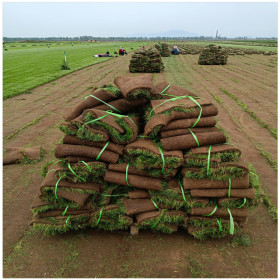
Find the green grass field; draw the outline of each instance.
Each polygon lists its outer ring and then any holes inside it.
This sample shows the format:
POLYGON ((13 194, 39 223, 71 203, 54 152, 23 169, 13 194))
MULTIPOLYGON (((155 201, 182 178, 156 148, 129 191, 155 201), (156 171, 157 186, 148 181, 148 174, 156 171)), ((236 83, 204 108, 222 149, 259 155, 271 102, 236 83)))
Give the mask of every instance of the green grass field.
POLYGON ((140 48, 142 44, 141 42, 129 42, 83 43, 70 43, 51 43, 49 49, 47 43, 12 43, 14 42, 6 44, 8 51, 3 50, 3 100, 27 91, 37 86, 51 81, 77 70, 87 66, 105 61, 112 58, 96 58, 92 55, 105 53, 109 51, 111 55, 122 46, 129 52, 140 48), (67 60, 70 70, 63 70, 61 69, 64 59, 64 51, 66 51, 67 56, 67 60))

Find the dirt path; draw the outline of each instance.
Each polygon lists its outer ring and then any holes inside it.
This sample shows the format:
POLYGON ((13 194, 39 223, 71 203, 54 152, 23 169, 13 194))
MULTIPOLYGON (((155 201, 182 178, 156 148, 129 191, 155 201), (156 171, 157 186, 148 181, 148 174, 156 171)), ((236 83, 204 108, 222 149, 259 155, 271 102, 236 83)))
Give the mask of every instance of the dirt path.
MULTIPOLYGON (((157 235, 146 231, 133 238, 126 232, 117 232, 111 233, 93 230, 88 230, 78 233, 69 233, 62 236, 46 237, 32 231, 28 226, 32 216, 30 207, 42 180, 40 173, 43 164, 53 159, 53 149, 64 134, 57 129, 63 119, 63 115, 75 104, 88 95, 92 86, 107 83, 112 83, 115 76, 128 73, 129 56, 110 60, 103 63, 91 66, 34 89, 31 94, 22 95, 3 101, 3 127, 4 147, 19 145, 42 145, 46 152, 43 162, 32 165, 12 165, 3 167, 3 197, 4 217, 3 221, 4 277, 277 277, 277 224, 271 219, 263 205, 254 211, 244 229, 253 242, 249 247, 232 247, 230 238, 204 242, 195 241, 182 231, 170 236, 157 235)), ((231 142, 241 148, 245 160, 252 163, 256 169, 265 190, 276 205, 277 197, 277 174, 271 163, 277 160, 277 142, 268 129, 263 127, 231 97, 223 92, 221 87, 235 96, 255 115, 273 128, 277 128, 277 67, 274 56, 251 55, 230 57, 227 66, 201 66, 197 64, 198 55, 188 55, 163 58, 166 68, 163 73, 153 75, 156 82, 165 79, 169 82, 189 88, 201 96, 213 100, 219 109, 219 125, 229 134, 231 142)))

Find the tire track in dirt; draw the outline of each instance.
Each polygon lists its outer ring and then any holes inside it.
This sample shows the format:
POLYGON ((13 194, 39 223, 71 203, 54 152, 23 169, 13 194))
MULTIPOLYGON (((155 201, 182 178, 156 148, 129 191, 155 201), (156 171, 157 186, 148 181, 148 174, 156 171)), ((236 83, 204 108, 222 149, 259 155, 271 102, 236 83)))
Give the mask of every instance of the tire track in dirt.
MULTIPOLYGON (((277 179, 275 173, 260 154, 256 148, 256 142, 254 138, 249 135, 246 131, 246 125, 244 128, 240 122, 240 119, 238 119, 234 116, 240 116, 244 117, 244 113, 236 111, 239 108, 235 108, 234 105, 230 99, 226 100, 226 98, 222 97, 223 105, 219 104, 220 103, 216 104, 219 110, 219 114, 218 116, 219 120, 218 125, 227 131, 230 136, 232 143, 236 145, 243 151, 243 157, 247 162, 251 162, 256 169, 262 183, 264 187, 268 192, 270 194, 274 204, 277 205, 277 179), (230 106, 234 108, 230 109, 230 106)), ((217 94, 216 90, 211 88, 207 81, 202 80, 203 74, 194 71, 191 72, 192 87, 194 92, 209 100, 213 100, 213 94, 217 94)), ((275 148, 277 151, 277 147, 274 147, 273 154, 275 156, 275 148)), ((261 133, 258 129, 258 133, 261 133)), ((247 123, 250 121, 249 118, 247 123)))

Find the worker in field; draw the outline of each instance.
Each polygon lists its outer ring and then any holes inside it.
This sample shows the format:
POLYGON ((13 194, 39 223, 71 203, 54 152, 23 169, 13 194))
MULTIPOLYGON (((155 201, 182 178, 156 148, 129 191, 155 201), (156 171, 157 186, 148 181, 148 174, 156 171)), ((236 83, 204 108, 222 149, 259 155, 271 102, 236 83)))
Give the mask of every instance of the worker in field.
POLYGON ((119 55, 126 55, 127 53, 125 49, 121 46, 119 50, 119 55))
POLYGON ((105 54, 102 54, 94 55, 94 57, 112 57, 109 52, 108 50, 105 54))
POLYGON ((175 55, 179 55, 180 52, 179 51, 178 47, 176 46, 175 45, 171 51, 171 54, 175 55))
POLYGON ((141 50, 145 50, 145 46, 143 45, 141 48, 141 50))

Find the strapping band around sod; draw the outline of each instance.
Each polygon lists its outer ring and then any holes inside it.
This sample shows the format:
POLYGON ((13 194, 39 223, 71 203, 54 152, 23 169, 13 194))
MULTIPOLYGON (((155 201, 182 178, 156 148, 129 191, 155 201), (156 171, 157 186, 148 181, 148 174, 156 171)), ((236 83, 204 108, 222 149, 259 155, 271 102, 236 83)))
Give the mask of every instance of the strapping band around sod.
POLYGON ((163 209, 157 220, 151 227, 152 228, 153 228, 157 225, 161 218, 166 209, 163 209))
POLYGON ((122 112, 113 106, 109 104, 104 101, 93 95, 90 95, 86 97, 90 97, 89 96, 94 98, 98 100, 104 104, 108 106, 114 110, 120 113, 122 113, 122 112))
POLYGON ((202 215, 205 216, 212 216, 216 211, 218 207, 216 204, 215 207, 211 213, 210 214, 202 215))
POLYGON ((56 169, 52 169, 48 171, 46 175, 46 176, 52 171, 56 171, 56 169))
POLYGON ((68 204, 62 214, 63 217, 66 213, 69 206, 68 204))
POLYGON ((179 185, 181 189, 182 195, 185 202, 187 205, 187 202, 185 196, 184 190, 180 181, 179 178, 177 178, 179 185))
POLYGON ((219 228, 220 231, 223 231, 222 226, 221 217, 219 221, 217 218, 216 218, 219 228))
POLYGON ((165 160, 163 152, 161 148, 159 146, 158 148, 160 152, 163 164, 162 165, 162 173, 163 173, 165 165, 165 160))
POLYGON ((98 161, 101 155, 107 147, 108 146, 110 141, 107 141, 107 142, 102 149, 96 158, 97 162, 98 161))
POLYGON ((162 90, 160 94, 164 94, 164 92, 172 85, 169 84, 163 91, 162 90))
POLYGON ((72 227, 68 224, 69 219, 70 221, 71 215, 69 215, 66 220, 66 222, 65 222, 68 227, 72 227))
POLYGON ((207 177, 209 174, 210 162, 211 148, 212 147, 210 144, 208 152, 207 167, 207 177))
POLYGON ((227 208, 227 210, 230 216, 230 234, 233 235, 234 233, 234 223, 233 218, 231 212, 229 208, 227 208))
POLYGON ((151 199, 152 202, 157 209, 160 210, 160 209, 157 205, 153 199, 151 199))
POLYGON ((245 198, 243 198, 243 203, 239 206, 235 208, 242 208, 246 203, 247 199, 245 198))
POLYGON ((84 161, 78 161, 81 162, 86 165, 89 171, 92 172, 92 171, 89 165, 84 161))
POLYGON ((188 130, 190 131, 196 142, 198 147, 199 147, 199 142, 196 136, 189 127, 188 130))
POLYGON ((102 206, 102 208, 100 210, 98 221, 97 222, 97 226, 99 224, 103 210, 103 208, 106 206, 102 206))
POLYGON ((57 194, 58 185, 60 181, 62 178, 63 177, 60 177, 57 182, 55 186, 55 193, 54 191, 55 195, 55 198, 58 199, 57 194))
POLYGON ((73 174, 84 182, 86 182, 86 180, 75 173, 70 164, 71 163, 68 163, 68 167, 69 169, 73 174))
POLYGON ((130 185, 128 181, 128 173, 129 163, 127 163, 126 170, 126 182, 129 187, 130 187, 130 185))
POLYGON ((230 197, 231 189, 231 178, 229 178, 229 186, 228 193, 228 197, 230 197))

